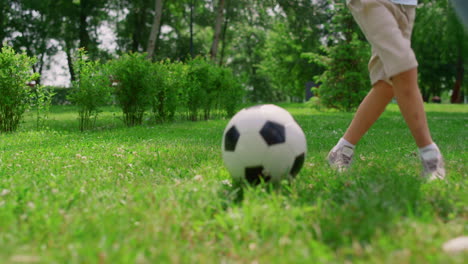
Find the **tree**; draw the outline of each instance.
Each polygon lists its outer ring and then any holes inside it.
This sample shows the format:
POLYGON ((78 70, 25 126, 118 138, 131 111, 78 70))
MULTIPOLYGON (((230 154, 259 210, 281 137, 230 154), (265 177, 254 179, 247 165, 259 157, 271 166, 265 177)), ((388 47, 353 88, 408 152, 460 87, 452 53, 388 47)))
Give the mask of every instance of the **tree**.
POLYGON ((328 38, 329 45, 323 48, 327 56, 315 53, 306 54, 315 62, 321 64, 325 67, 325 71, 320 75, 315 78, 321 84, 317 90, 320 101, 320 103, 327 107, 347 111, 352 111, 358 106, 367 93, 370 86, 367 68, 367 62, 370 55, 370 49, 368 44, 362 40, 362 36, 355 22, 351 15, 345 7, 342 1, 333 0, 335 9, 331 10, 333 17, 330 26, 330 31, 335 33, 328 38))
POLYGON ((223 0, 219 0, 214 30, 214 34, 213 41, 210 52, 210 56, 213 61, 217 60, 216 59, 217 54, 218 50, 218 45, 220 38, 221 30, 223 22, 224 5, 225 1, 223 0))
POLYGON ((322 67, 316 63, 312 63, 302 55, 305 53, 316 52, 320 46, 320 40, 324 33, 320 25, 327 20, 329 15, 325 13, 323 7, 328 1, 317 1, 313 3, 310 1, 279 1, 279 6, 275 8, 277 13, 274 16, 273 26, 268 33, 265 46, 263 50, 263 59, 259 66, 262 74, 267 77, 276 93, 279 95, 281 100, 303 100, 304 96, 304 89, 305 85, 308 81, 312 81, 312 77, 319 74, 323 71, 322 67))
POLYGON ((241 81, 243 85, 247 90, 247 99, 255 102, 268 101, 277 101, 277 97, 270 84, 267 77, 263 75, 259 72, 259 66, 263 58, 262 50, 265 48, 266 40, 268 33, 271 28, 273 17, 269 11, 273 9, 276 4, 272 1, 264 1, 257 0, 253 1, 230 1, 228 13, 230 16, 230 25, 231 29, 226 33, 226 39, 223 43, 228 53, 223 56, 229 58, 226 62, 226 66, 230 67, 241 81))
POLYGON ((448 30, 450 38, 449 39, 451 43, 453 43, 454 50, 453 59, 455 66, 455 81, 453 87, 451 99, 451 103, 462 103, 462 95, 461 90, 463 83, 465 75, 465 71, 464 66, 466 62, 465 55, 468 54, 468 49, 466 33, 464 30, 463 26, 458 19, 452 6, 448 4, 448 30))
POLYGON ((150 33, 150 28, 146 25, 152 23, 149 14, 153 9, 151 0, 119 0, 114 8, 118 8, 117 12, 121 12, 121 10, 128 10, 124 13, 125 17, 121 20, 117 21, 117 39, 121 53, 125 53, 129 51, 140 52, 147 48, 148 36, 150 33))
POLYGON ((76 79, 73 68, 72 55, 80 46, 86 49, 91 59, 102 57, 103 52, 99 50, 98 34, 97 31, 102 22, 108 19, 107 11, 105 13, 105 8, 110 0, 52 0, 36 1, 30 0, 33 4, 42 6, 40 13, 46 16, 47 25, 42 27, 48 32, 42 37, 48 40, 53 40, 58 41, 61 48, 66 54, 68 67, 72 81, 76 79))
POLYGON ((10 35, 13 28, 14 31, 15 25, 11 23, 12 21, 12 17, 16 16, 15 11, 18 8, 14 8, 19 5, 19 2, 15 0, 0 0, 0 49, 4 46, 4 42, 6 38, 10 36, 10 35))
MULTIPOLYGON (((53 48, 47 49, 47 45, 49 34, 54 30, 51 28, 47 28, 47 26, 50 22, 46 12, 46 6, 41 2, 25 0, 12 5, 10 23, 20 34, 10 40, 12 47, 16 50, 24 50, 28 56, 38 58, 33 66, 33 71, 40 74, 44 66, 44 57, 51 54, 55 51, 53 48)), ((36 82, 40 83, 39 77, 36 82)))
POLYGON ((154 53, 156 41, 159 34, 161 23, 163 0, 155 0, 155 4, 154 17, 150 35, 148 42, 147 53, 147 58, 152 59, 154 53))
POLYGON ((452 96, 451 100, 453 103, 461 101, 461 89, 465 75, 464 67, 466 63, 465 59, 468 49, 468 44, 466 40, 466 32, 456 17, 453 10, 447 0, 438 1, 434 0, 424 0, 418 9, 414 29, 412 41, 413 47, 419 62, 420 87, 424 99, 427 101, 434 96, 441 96, 442 92, 452 90, 452 96))

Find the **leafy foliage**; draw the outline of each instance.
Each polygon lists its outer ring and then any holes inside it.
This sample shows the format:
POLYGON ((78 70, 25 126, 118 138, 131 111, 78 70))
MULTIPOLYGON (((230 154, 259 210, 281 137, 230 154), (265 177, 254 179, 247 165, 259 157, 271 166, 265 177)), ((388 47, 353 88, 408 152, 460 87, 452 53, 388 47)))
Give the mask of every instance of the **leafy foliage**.
POLYGON ((109 104, 111 97, 112 88, 107 70, 99 61, 92 61, 88 59, 86 50, 82 49, 78 49, 74 63, 74 66, 76 75, 76 79, 73 83, 72 93, 67 97, 71 102, 78 106, 79 122, 79 129, 83 131, 94 127, 99 111, 99 107, 109 104))
POLYGON ((32 73, 32 66, 35 62, 34 58, 29 57, 24 53, 19 54, 14 51, 12 47, 8 46, 4 46, 1 51, 0 56, 0 132, 12 132, 16 130, 22 118, 25 111, 30 108, 29 99, 32 95, 32 89, 27 85, 40 76, 36 73, 32 73))
POLYGON ((153 83, 151 91, 152 105, 152 111, 156 121, 157 122, 173 121, 178 104, 181 105, 184 100, 183 91, 187 84, 187 76, 186 78, 187 67, 183 63, 177 62, 172 62, 169 60, 153 64, 153 83))
POLYGON ((36 123, 37 129, 43 128, 45 127, 45 123, 48 118, 50 107, 52 103, 53 98, 55 95, 55 91, 51 87, 47 87, 42 85, 36 85, 32 90, 30 97, 31 101, 31 105, 36 111, 36 123))
POLYGON ((328 42, 333 44, 323 48, 326 56, 315 53, 303 54, 308 57, 317 64, 322 64, 325 68, 324 72, 316 77, 316 81, 321 85, 315 89, 315 93, 320 97, 320 103, 326 107, 339 109, 345 111, 352 111, 358 106, 367 93, 370 86, 368 75, 367 64, 370 49, 368 45, 362 38, 350 13, 345 9, 344 5, 336 5, 334 12, 332 28, 331 29, 335 34, 331 36, 328 42))
MULTIPOLYGON (((271 84, 276 100, 284 101, 287 100, 302 101, 304 98, 304 89, 306 81, 311 81, 312 76, 320 74, 323 70, 318 63, 310 63, 307 59, 302 56, 303 54, 315 50, 309 46, 302 45, 301 40, 291 34, 288 25, 281 23, 277 23, 274 27, 273 31, 268 35, 263 53, 264 58, 259 65, 259 71, 262 76, 266 76, 271 84)), ((315 45, 317 45, 318 40, 315 40, 315 45)))
POLYGON ((219 99, 219 107, 225 111, 227 117, 230 117, 234 115, 236 110, 244 95, 244 91, 241 85, 237 79, 234 75, 231 69, 225 67, 223 68, 218 68, 218 77, 216 82, 217 88, 220 92, 219 99))
POLYGON ((224 110, 228 116, 233 115, 235 107, 240 101, 242 97, 242 88, 233 75, 231 70, 214 65, 211 61, 201 57, 198 57, 187 63, 188 67, 187 80, 187 108, 189 111, 189 118, 192 120, 197 120, 199 110, 203 111, 203 119, 207 120, 210 118, 213 110, 224 110))
POLYGON ((113 79, 116 84, 115 89, 116 98, 119 105, 122 108, 124 117, 124 122, 127 126, 142 125, 144 114, 151 104, 152 100, 151 95, 153 77, 152 76, 154 69, 151 62, 145 58, 146 54, 132 53, 128 53, 109 63, 113 79))
POLYGON ((236 108, 242 99, 242 87, 233 74, 231 70, 215 65, 212 61, 202 57, 198 57, 186 63, 178 62, 172 62, 168 60, 153 63, 145 58, 145 54, 129 53, 114 61, 110 61, 112 75, 116 82, 115 91, 117 100, 124 113, 124 122, 130 126, 142 124, 144 112, 151 108, 154 120, 159 123, 173 120, 177 109, 181 112, 186 111, 186 117, 191 120, 208 119, 212 118, 214 112, 229 116, 234 114, 236 108))
MULTIPOLYGON (((207 56, 217 27, 219 35, 219 49, 215 64, 229 67, 238 81, 247 90, 245 100, 255 102, 301 101, 304 96, 304 87, 314 76, 321 75, 325 68, 321 62, 310 59, 310 53, 331 58, 335 45, 351 45, 352 36, 345 32, 344 28, 357 28, 352 20, 337 19, 339 14, 349 14, 344 5, 345 0, 236 0, 225 0, 223 24, 220 31, 215 20, 218 0, 175 0, 164 1, 161 21, 155 43, 154 61, 166 60, 188 62, 196 56, 207 56), (327 52, 319 47, 325 45, 327 52)), ((130 52, 141 52, 145 50, 154 15, 155 0, 98 0, 94 1, 48 0, 41 1, 27 0, 0 1, 0 47, 5 42, 10 43, 16 51, 23 50, 30 56, 36 56, 37 61, 32 70, 39 73, 49 68, 52 57, 60 52, 65 52, 71 81, 75 79, 72 56, 79 47, 84 47, 92 59, 99 58, 103 61, 130 52), (115 42, 108 46, 107 29, 115 36, 115 42)), ((420 63, 420 88, 425 99, 454 91, 452 101, 460 102, 466 92, 466 61, 467 48, 466 33, 457 20, 448 0, 420 0, 413 35, 413 47, 420 63)), ((355 61, 346 59, 342 65, 353 69, 355 61)), ((362 52, 350 49, 350 57, 362 52)), ((348 88, 348 83, 333 89, 348 88)), ((364 40, 359 33, 355 40, 364 40)), ((352 108, 345 106, 341 107, 331 106, 339 109, 352 108)), ((188 98, 188 94, 184 92, 181 96, 188 98)))
POLYGON ((423 4, 418 8, 412 41, 413 47, 419 63, 420 86, 423 97, 427 101, 434 96, 441 96, 441 92, 454 88, 457 84, 461 86, 465 78, 464 67, 468 62, 465 58, 468 51, 468 43, 466 40, 466 33, 457 18, 453 9, 447 0, 438 1, 432 0, 422 0, 423 4), (441 32, 447 32, 442 35, 441 32))

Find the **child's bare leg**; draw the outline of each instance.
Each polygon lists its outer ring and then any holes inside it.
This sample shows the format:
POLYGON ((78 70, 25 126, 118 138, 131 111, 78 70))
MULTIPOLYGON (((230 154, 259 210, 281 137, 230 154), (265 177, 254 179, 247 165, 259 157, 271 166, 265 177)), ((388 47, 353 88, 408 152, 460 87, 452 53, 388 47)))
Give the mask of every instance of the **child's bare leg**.
POLYGON ((348 128, 343 137, 345 139, 355 146, 358 142, 370 128, 380 116, 385 109, 388 104, 394 96, 393 90, 391 85, 386 82, 382 81, 378 81, 373 87, 361 103, 351 123, 348 128))
POLYGON ((424 109, 423 100, 417 82, 417 67, 412 69, 398 74, 392 78, 393 84, 393 91, 398 102, 399 107, 404 118, 415 140, 418 147, 421 148, 429 145, 433 142, 430 134, 424 109))

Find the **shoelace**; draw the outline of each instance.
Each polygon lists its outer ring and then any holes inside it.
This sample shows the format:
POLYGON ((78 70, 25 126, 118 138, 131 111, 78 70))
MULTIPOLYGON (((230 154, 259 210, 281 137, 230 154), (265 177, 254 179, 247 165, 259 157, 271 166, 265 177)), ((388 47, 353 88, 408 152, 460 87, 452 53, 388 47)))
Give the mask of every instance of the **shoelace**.
POLYGON ((346 165, 346 166, 350 164, 352 159, 352 158, 346 155, 342 154, 341 157, 342 157, 341 161, 342 159, 342 165, 346 165))
POLYGON ((438 166, 439 159, 432 159, 430 160, 425 160, 423 163, 426 171, 428 172, 432 172, 437 170, 438 166))

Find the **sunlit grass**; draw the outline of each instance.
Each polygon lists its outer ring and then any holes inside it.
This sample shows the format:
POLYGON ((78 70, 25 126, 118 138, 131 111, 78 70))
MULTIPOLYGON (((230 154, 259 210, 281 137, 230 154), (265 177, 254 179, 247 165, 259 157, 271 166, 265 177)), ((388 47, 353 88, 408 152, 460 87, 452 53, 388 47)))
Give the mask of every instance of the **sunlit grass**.
POLYGON ((468 234, 467 149, 468 107, 461 105, 427 105, 429 123, 433 137, 445 155, 448 173, 447 181, 426 183, 419 179, 420 167, 416 147, 396 105, 390 105, 385 113, 358 145, 353 169, 347 174, 339 175, 329 169, 325 159, 327 153, 343 133, 353 114, 330 111, 320 112, 298 104, 286 104, 286 108, 293 114, 305 131, 309 150, 304 167, 295 182, 278 192, 262 188, 248 188, 243 191, 243 198, 240 202, 235 188, 230 186, 230 177, 222 163, 220 146, 223 130, 228 121, 224 119, 196 122, 182 121, 166 124, 154 124, 149 120, 141 127, 126 128, 120 119, 122 115, 117 108, 106 108, 98 118, 95 130, 82 133, 78 131, 77 115, 73 107, 54 107, 45 128, 38 131, 31 114, 17 133, 0 135, 0 263, 230 263, 376 263, 465 263, 468 254, 449 255, 442 250, 443 243, 452 238, 468 234))

